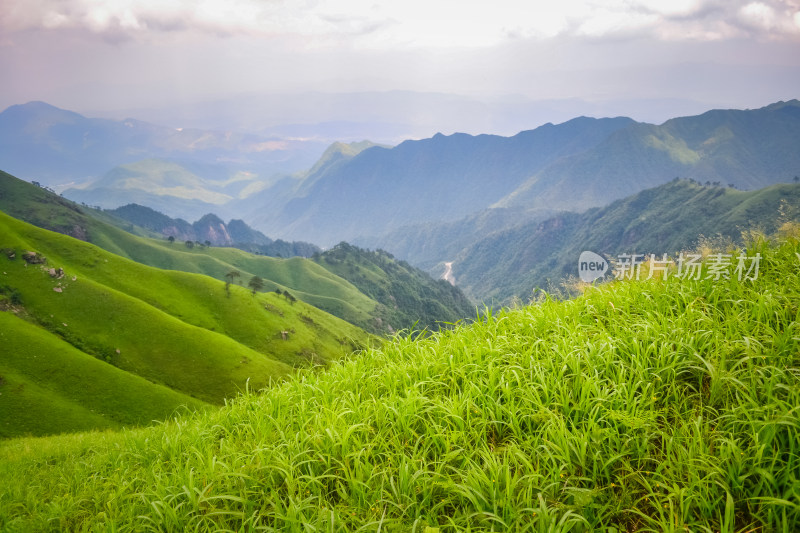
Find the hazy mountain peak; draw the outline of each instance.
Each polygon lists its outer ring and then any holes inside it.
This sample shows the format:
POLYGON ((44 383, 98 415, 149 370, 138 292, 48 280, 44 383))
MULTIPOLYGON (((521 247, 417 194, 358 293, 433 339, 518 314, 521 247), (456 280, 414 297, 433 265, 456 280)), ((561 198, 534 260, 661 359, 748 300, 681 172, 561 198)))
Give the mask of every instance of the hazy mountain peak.
POLYGON ((800 108, 800 100, 796 99, 792 99, 787 101, 779 101, 768 105, 761 108, 761 109, 769 111, 773 111, 788 107, 795 107, 800 108))
POLYGON ((9 112, 24 113, 46 113, 44 112, 52 113, 56 112, 65 114, 66 115, 70 115, 83 117, 77 113, 59 108, 43 101, 36 100, 34 101, 30 101, 26 103, 9 106, 3 113, 9 112))

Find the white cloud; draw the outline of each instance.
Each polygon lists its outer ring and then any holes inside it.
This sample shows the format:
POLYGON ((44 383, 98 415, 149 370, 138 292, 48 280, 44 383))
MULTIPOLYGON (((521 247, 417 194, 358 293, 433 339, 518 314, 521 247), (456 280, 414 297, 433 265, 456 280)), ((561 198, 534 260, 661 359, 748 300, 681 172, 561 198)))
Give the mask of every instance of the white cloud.
POLYGON ((566 36, 588 36, 593 38, 646 35, 666 40, 704 40, 758 35, 800 37, 800 2, 796 0, 766 0, 747 3, 741 0, 562 0, 558 2, 523 0, 496 0, 491 3, 465 0, 407 0, 401 1, 353 0, 116 0, 6 0, 0 12, 0 30, 10 31, 33 29, 79 29, 113 39, 140 39, 178 32, 190 32, 229 36, 243 35, 264 38, 282 38, 306 47, 339 44, 357 48, 438 47, 486 47, 520 39, 566 36))
POLYGON ((739 12, 743 19, 747 22, 765 29, 769 29, 775 25, 775 11, 769 6, 761 2, 751 2, 741 8, 739 12))

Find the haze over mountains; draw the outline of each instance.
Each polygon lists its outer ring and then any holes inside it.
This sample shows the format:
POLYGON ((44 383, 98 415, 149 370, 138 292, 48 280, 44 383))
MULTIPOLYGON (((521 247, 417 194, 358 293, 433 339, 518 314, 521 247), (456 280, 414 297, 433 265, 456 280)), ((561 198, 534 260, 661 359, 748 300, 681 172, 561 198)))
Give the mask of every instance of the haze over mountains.
POLYGON ((403 142, 393 148, 336 144, 314 165, 323 148, 319 141, 259 137, 250 134, 166 128, 134 120, 91 119, 38 102, 12 107, 0 114, 0 155, 8 172, 53 186, 73 181, 90 181, 84 188, 65 191, 66 196, 82 202, 112 208, 133 202, 157 209, 172 217, 195 219, 211 211, 222 217, 234 215, 274 238, 309 241, 324 246, 364 236, 378 236, 407 225, 429 222, 451 222, 489 207, 580 210, 606 203, 677 177, 731 184, 741 189, 755 189, 792 178, 800 165, 800 104, 795 99, 752 110, 714 110, 695 116, 674 118, 660 125, 638 123, 628 118, 578 118, 556 125, 548 124, 510 136, 456 134, 403 142))
POLYGON ((74 190, 72 197, 80 201, 114 208, 132 201, 177 198, 172 215, 192 218, 207 213, 212 206, 221 211, 220 206, 246 192, 248 187, 264 187, 274 175, 309 168, 327 146, 323 141, 290 139, 225 131, 189 129, 161 126, 134 119, 117 120, 89 118, 38 101, 9 107, 0 114, 0 159, 5 170, 26 180, 35 180, 61 191, 67 188, 93 183, 93 191, 74 190))
POLYGON ((580 118, 558 125, 547 125, 510 137, 454 135, 402 143, 393 149, 371 148, 330 169, 325 169, 308 192, 290 199, 280 212, 271 210, 253 223, 289 238, 309 240, 324 246, 332 240, 379 236, 407 225, 438 222, 447 223, 488 208, 503 207, 531 210, 554 209, 578 211, 604 204, 679 177, 729 184, 741 189, 753 189, 791 180, 800 168, 800 103, 796 100, 747 111, 711 111, 698 116, 673 119, 659 126, 637 123, 629 119, 598 119, 580 118))
MULTIPOLYGON (((278 239, 310 243, 328 248, 342 241, 388 252, 439 275, 445 262, 456 261, 452 271, 463 280, 469 279, 469 250, 484 240, 519 227, 533 228, 562 212, 579 213, 669 182, 678 177, 715 187, 750 190, 793 181, 800 172, 800 101, 790 100, 751 110, 712 110, 696 116, 673 118, 659 125, 637 122, 627 117, 605 118, 578 117, 559 124, 549 123, 511 136, 454 134, 404 141, 393 147, 368 141, 331 143, 324 152, 318 141, 288 141, 254 135, 165 128, 133 120, 90 119, 38 102, 12 107, 0 114, 0 139, 4 139, 2 159, 9 169, 19 168, 46 184, 63 183, 64 177, 92 176, 90 183, 63 191, 67 198, 113 209, 133 202, 161 212, 149 214, 151 226, 138 219, 137 223, 163 233, 165 226, 152 226, 159 217, 204 220, 205 230, 198 232, 214 244, 232 244, 229 236, 208 233, 208 227, 219 228, 223 218, 235 219, 256 243, 278 239)), ((471 287, 474 298, 494 294, 492 287, 471 287)), ((191 239, 188 222, 180 235, 191 239)), ((299 255, 310 255, 315 249, 308 248, 299 255)))
POLYGON ((532 99, 521 94, 481 97, 449 93, 391 90, 384 91, 335 92, 303 91, 265 95, 261 93, 244 93, 232 98, 202 99, 195 102, 181 101, 180 105, 164 105, 146 108, 127 108, 114 111, 88 112, 93 116, 115 118, 132 116, 156 124, 171 124, 205 130, 221 129, 282 137, 311 138, 322 140, 349 142, 367 139, 380 143, 397 144, 405 140, 426 138, 438 131, 445 133, 464 132, 473 134, 490 133, 510 135, 547 122, 560 123, 582 115, 601 117, 623 115, 635 117, 641 121, 659 123, 674 116, 700 113, 710 108, 706 104, 686 98, 657 98, 614 100, 586 100, 578 98, 532 99))

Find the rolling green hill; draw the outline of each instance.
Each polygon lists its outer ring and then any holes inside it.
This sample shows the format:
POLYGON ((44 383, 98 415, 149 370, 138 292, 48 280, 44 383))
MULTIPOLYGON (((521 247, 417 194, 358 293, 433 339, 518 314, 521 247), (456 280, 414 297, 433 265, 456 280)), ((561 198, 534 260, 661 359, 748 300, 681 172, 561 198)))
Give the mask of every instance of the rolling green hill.
MULTIPOLYGON (((155 383, 107 363, 76 348, 57 334, 48 331, 9 312, 0 312, 0 342, 3 354, 0 362, 0 438, 28 435, 54 434, 95 429, 118 429, 124 426, 143 425, 168 418, 180 406, 195 409, 207 406, 205 402, 155 383)), ((0 295, 0 308, 9 311, 11 306, 0 295)))
POLYGON ((761 255, 761 270, 756 280, 692 280, 675 278, 606 283, 567 303, 550 300, 488 316, 482 320, 424 338, 403 337, 318 373, 304 372, 263 393, 245 395, 220 410, 178 417, 161 426, 134 431, 0 442, 0 528, 8 532, 50 530, 256 531, 518 532, 659 531, 796 531, 800 525, 800 418, 800 335, 800 244, 795 238, 775 245, 762 238, 747 243, 747 256, 761 255))
MULTIPOLYGON (((156 406, 148 409, 132 402, 130 415, 118 422, 149 420, 154 411, 166 416, 180 404, 221 403, 247 386, 262 387, 292 372, 293 367, 327 363, 369 341, 364 331, 303 302, 293 302, 275 293, 252 294, 249 290, 234 285, 228 296, 224 283, 203 275, 155 268, 120 257, 90 244, 30 225, 0 212, 0 266, 0 301, 5 311, 16 315, 7 334, 16 338, 8 352, 23 338, 42 336, 36 342, 40 355, 50 358, 53 369, 42 375, 30 374, 28 351, 5 356, 2 364, 17 387, 4 390, 3 406, 18 406, 30 395, 48 394, 57 400, 70 388, 95 388, 91 379, 74 379, 64 384, 74 372, 65 374, 56 369, 68 366, 64 357, 90 357, 108 367, 106 374, 118 376, 120 370, 143 379, 127 381, 132 395, 153 395, 156 406), (23 257, 28 250, 46 258, 45 264, 30 263, 23 257)), ((33 428, 28 424, 14 424, 17 415, 6 411, 12 427, 0 428, 3 435, 42 434, 65 429, 56 409, 50 417, 41 417, 33 428)), ((110 379, 99 377, 101 391, 89 395, 98 398, 113 390, 107 388, 110 379)), ((104 412, 89 401, 78 404, 104 412)), ((89 420, 71 429, 85 429, 89 420)), ((90 371, 99 376, 96 364, 90 371)))
POLYGON ((800 206, 800 184, 775 185, 756 191, 744 191, 718 186, 705 186, 686 180, 673 181, 614 202, 606 207, 592 209, 580 214, 565 213, 541 222, 533 222, 490 235, 463 251, 452 267, 456 282, 469 295, 478 300, 507 302, 514 297, 529 299, 534 289, 548 289, 561 283, 565 278, 577 276, 577 261, 582 251, 587 250, 602 254, 608 259, 615 259, 618 254, 672 254, 695 247, 701 235, 710 238, 718 236, 740 244, 742 232, 752 228, 772 233, 777 228, 782 202, 789 206, 800 206))
POLYGON ((394 328, 438 329, 441 322, 451 323, 476 316, 475 307, 460 290, 443 280, 435 280, 429 275, 403 261, 395 260, 393 256, 382 250, 372 251, 362 249, 343 242, 329 250, 314 256, 314 260, 323 267, 354 284, 360 291, 380 303, 374 314, 382 321, 394 328))
MULTIPOLYGON (((92 243, 120 256, 155 267, 204 274, 225 282, 228 273, 234 270, 240 272, 240 281, 245 284, 256 274, 265 280, 264 291, 287 290, 308 303, 355 324, 377 331, 372 313, 377 303, 361 293, 351 284, 308 260, 296 258, 286 260, 249 254, 243 251, 230 248, 187 247, 184 243, 171 243, 163 239, 142 238, 107 222, 109 214, 88 209, 0 171, 0 211, 38 226, 69 235, 92 243)), ((137 231, 135 226, 126 229, 137 231)), ((138 229, 142 235, 148 232, 138 229)))

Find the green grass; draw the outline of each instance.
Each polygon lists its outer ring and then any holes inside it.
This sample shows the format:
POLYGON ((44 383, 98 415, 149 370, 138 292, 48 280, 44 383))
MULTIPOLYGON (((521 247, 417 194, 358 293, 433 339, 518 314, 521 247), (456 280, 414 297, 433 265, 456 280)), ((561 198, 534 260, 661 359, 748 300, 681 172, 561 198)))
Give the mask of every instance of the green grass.
POLYGON ((219 410, 177 416, 163 426, 132 431, 6 441, 0 448, 0 529, 11 531, 438 531, 782 531, 797 531, 800 521, 800 247, 796 239, 778 245, 762 239, 749 243, 747 253, 763 256, 757 281, 663 280, 620 282, 600 286, 569 302, 552 301, 486 315, 472 324, 418 338, 406 336, 318 372, 304 371, 269 391, 245 394, 219 410))
POLYGON ((41 433, 43 426, 51 433, 140 425, 167 418, 180 406, 196 409, 207 405, 200 401, 151 382, 106 363, 79 350, 55 335, 49 334, 9 312, 0 313, 0 345, 4 351, 0 362, 0 422, 0 438, 41 433))
POLYGON ((138 237, 116 228, 108 228, 102 237, 98 237, 98 245, 112 252, 140 263, 158 268, 203 274, 224 281, 227 273, 233 270, 240 271, 239 283, 244 285, 256 274, 265 280, 264 290, 269 292, 277 288, 287 290, 309 304, 336 315, 353 324, 363 326, 369 324, 376 302, 359 292, 357 288, 345 280, 334 275, 309 260, 301 258, 285 259, 254 255, 234 248, 213 247, 209 248, 196 246, 190 249, 182 243, 170 243, 166 240, 138 237))
MULTIPOLYGON (((28 321, 22 334, 17 323, 8 333, 16 340, 3 348, 9 353, 0 363, 17 384, 3 395, 8 405, 23 405, 33 396, 41 396, 40 404, 69 403, 66 398, 60 403, 52 392, 85 387, 93 390, 82 406, 102 413, 109 391, 104 380, 76 379, 74 373, 47 372, 26 388, 19 386, 32 375, 21 368, 32 356, 16 336, 42 337, 41 352, 57 367, 71 366, 66 357, 85 356, 107 367, 108 371, 128 373, 139 380, 127 382, 135 395, 153 394, 155 384, 176 392, 160 399, 160 419, 181 405, 220 404, 249 385, 260 389, 292 372, 296 367, 325 364, 370 341, 366 333, 356 327, 300 301, 293 304, 274 293, 253 294, 242 287, 232 286, 228 296, 223 282, 199 274, 162 270, 125 259, 95 246, 18 221, 0 212, 0 249, 16 250, 15 259, 0 254, 0 309, 16 313, 16 322, 28 321), (29 249, 47 257, 47 265, 26 264, 21 255, 29 249), (50 276, 49 268, 63 268, 65 275, 61 280, 50 276)), ((61 431, 120 426, 87 416, 86 423, 68 423, 81 417, 33 417, 33 428, 9 406, 2 435, 46 434, 61 431)), ((131 400, 129 418, 117 416, 120 424, 131 421, 150 422, 153 410, 131 400)))

